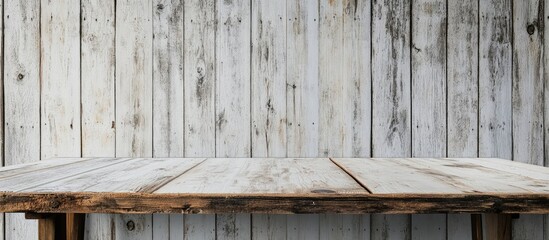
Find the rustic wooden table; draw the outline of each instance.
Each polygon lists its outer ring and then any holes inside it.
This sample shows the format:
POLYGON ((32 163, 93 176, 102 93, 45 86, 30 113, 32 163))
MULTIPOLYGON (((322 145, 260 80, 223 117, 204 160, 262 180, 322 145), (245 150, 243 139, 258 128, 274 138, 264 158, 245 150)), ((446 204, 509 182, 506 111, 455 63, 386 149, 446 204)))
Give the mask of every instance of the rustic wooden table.
POLYGON ((0 168, 0 212, 25 212, 28 219, 39 219, 39 239, 81 239, 83 232, 84 213, 180 213, 189 214, 212 213, 233 213, 237 212, 286 214, 305 213, 344 213, 349 214, 372 213, 472 213, 472 226, 474 239, 482 239, 482 223, 479 213, 487 213, 485 221, 488 239, 505 239, 510 237, 511 215, 520 213, 539 214, 549 214, 549 168, 530 165, 499 159, 447 159, 405 158, 382 159, 350 158, 168 158, 81 158, 75 159, 55 159, 28 164, 0 168))

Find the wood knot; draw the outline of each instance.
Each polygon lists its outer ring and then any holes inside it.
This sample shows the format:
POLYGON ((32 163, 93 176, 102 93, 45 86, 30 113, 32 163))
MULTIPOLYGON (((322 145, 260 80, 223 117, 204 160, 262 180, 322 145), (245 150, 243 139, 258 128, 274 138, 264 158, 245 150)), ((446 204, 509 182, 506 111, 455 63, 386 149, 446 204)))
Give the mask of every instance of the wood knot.
POLYGON ((128 231, 133 231, 135 228, 135 223, 131 220, 127 222, 126 225, 128 231))
POLYGON ((163 10, 164 9, 164 5, 162 4, 158 4, 157 7, 158 10, 163 10))
POLYGON ((533 35, 535 32, 535 25, 533 24, 529 24, 527 27, 527 31, 529 35, 533 35))
POLYGON ((24 77, 24 75, 20 73, 19 73, 17 77, 17 78, 20 82, 24 77))

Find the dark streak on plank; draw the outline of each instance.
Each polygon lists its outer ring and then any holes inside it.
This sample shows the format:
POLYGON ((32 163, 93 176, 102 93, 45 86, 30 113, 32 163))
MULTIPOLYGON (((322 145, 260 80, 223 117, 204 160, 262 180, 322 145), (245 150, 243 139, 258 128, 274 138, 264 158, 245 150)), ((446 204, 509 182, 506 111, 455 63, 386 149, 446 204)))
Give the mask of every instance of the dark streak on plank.
POLYGON ((196 214, 229 213, 245 213, 295 214, 316 213, 341 213, 350 214, 373 213, 513 213, 544 214, 549 213, 549 194, 444 194, 309 194, 305 195, 289 194, 245 194, 238 195, 216 194, 151 194, 129 193, 104 194, 96 193, 58 193, 54 194, 0 193, 0 212, 11 212, 62 213, 66 212, 83 213, 122 213, 127 214, 150 213, 173 213, 196 214))

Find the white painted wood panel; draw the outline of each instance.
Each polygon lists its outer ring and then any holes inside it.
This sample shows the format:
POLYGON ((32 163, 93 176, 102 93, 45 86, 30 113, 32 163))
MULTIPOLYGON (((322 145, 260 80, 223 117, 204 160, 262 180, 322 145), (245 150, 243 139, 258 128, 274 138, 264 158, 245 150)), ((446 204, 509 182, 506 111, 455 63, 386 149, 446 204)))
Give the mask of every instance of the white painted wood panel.
MULTIPOLYGON (((153 81, 152 77, 153 63, 153 5, 152 0, 127 0, 116 2, 116 101, 116 157, 151 157, 153 153, 153 99, 153 81)), ((130 216, 120 215, 114 215, 114 236, 118 239, 152 239, 152 215, 134 215, 130 216)))
MULTIPOLYGON (((3 22, 4 43, 2 55, 3 59, 3 123, 3 164, 9 165, 33 162, 40 160, 40 142, 40 6, 40 0, 33 1, 6 1, 3 6, 4 11, 3 22)), ((5 228, 5 232, 0 233, 0 239, 37 239, 37 222, 25 220, 23 214, 5 214, 5 222, 0 221, 1 229, 5 228)))
MULTIPOLYGON (((286 29, 286 78, 287 90, 286 94, 287 134, 287 157, 318 157, 319 111, 319 71, 318 67, 319 55, 319 2, 315 0, 286 0, 286 13, 288 21, 286 29)), ((287 220, 286 234, 287 239, 319 239, 319 215, 288 215, 287 220)))
MULTIPOLYGON (((215 119, 216 53, 215 49, 216 39, 215 33, 217 24, 216 15, 216 4, 216 0, 193 0, 184 2, 184 78, 185 112, 184 116, 185 128, 184 152, 186 157, 215 157, 216 142, 215 119)), ((184 224, 185 239, 215 239, 216 221, 215 215, 185 215, 184 224)))
MULTIPOLYGON (((370 4, 365 1, 331 0, 320 0, 319 5, 319 142, 319 156, 370 156, 370 120, 369 115, 371 111, 369 98, 371 89, 369 60, 370 56, 370 25, 362 25, 369 22, 370 4), (347 59, 361 59, 347 66, 347 59), (357 39, 345 39, 349 36, 353 36, 357 39)), ((362 216, 356 215, 325 215, 320 215, 320 237, 341 238, 356 236, 361 232, 362 227, 359 223, 362 216), (331 230, 334 232, 323 232, 331 230)))
MULTIPOLYGON (((446 1, 438 0, 421 0, 412 2, 412 47, 411 51, 412 65, 412 157, 441 157, 447 155, 446 100, 446 38, 447 10, 446 1)), ((446 239, 446 215, 413 215, 411 221, 412 239, 446 239)))
POLYGON ((512 33, 511 0, 500 1, 488 0, 480 0, 479 5, 479 100, 479 157, 499 157, 509 159, 512 157, 512 137, 511 133, 512 125, 512 106, 511 102, 512 82, 512 33))
MULTIPOLYGON (((391 0, 379 1, 372 4, 372 62, 372 153, 372 157, 411 157, 411 60, 410 51, 411 1, 391 0)), ((372 239, 386 240, 391 239, 405 239, 410 237, 410 215, 385 215, 373 214, 371 219, 372 229, 372 239)))
POLYGON ((41 28, 40 38, 41 42, 40 68, 41 80, 40 84, 41 94, 41 133, 40 150, 42 159, 61 156, 66 157, 77 157, 81 155, 81 109, 80 102, 81 98, 80 63, 80 2, 67 0, 54 2, 42 0, 40 4, 41 28))
MULTIPOLYGON (((251 102, 252 136, 251 142, 252 157, 285 157, 287 152, 286 119, 286 31, 286 2, 254 0, 251 7, 252 16, 251 25, 251 54, 251 102)), ((255 214, 252 218, 252 239, 286 239, 286 215, 279 215, 255 214)))
MULTIPOLYGON (((81 51, 80 55, 81 61, 81 91, 82 121, 82 156, 115 157, 115 35, 115 1, 111 0, 95 1, 86 0, 81 2, 81 51)), ((107 239, 111 233, 111 223, 113 216, 106 214, 86 214, 85 239, 107 239)))
MULTIPOLYGON (((447 111, 448 157, 476 157, 478 153, 478 64, 478 34, 479 26, 478 19, 479 9, 477 0, 470 0, 466 1, 448 1, 447 48, 447 95, 447 111)), ((449 214, 447 218, 447 240, 453 240, 472 239, 470 214, 449 214)))
MULTIPOLYGON (((513 31, 513 81, 512 98, 513 116, 512 120, 513 146, 513 160, 538 165, 544 165, 543 114, 544 81, 543 76, 543 23, 545 19, 542 14, 544 1, 536 0, 512 1, 513 31)), ((535 229, 543 229, 543 215, 523 215, 513 223, 513 239, 543 239, 543 232, 535 229)))
MULTIPOLYGON (((216 0, 217 23, 216 34, 216 106, 216 157, 251 157, 251 108, 250 104, 251 94, 251 22, 251 2, 244 0, 216 0)), ((251 239, 251 214, 224 214, 216 216, 216 239, 251 239)))
MULTIPOLYGON (((184 12, 184 6, 182 0, 153 0, 153 8, 153 98, 153 157, 183 157, 184 149, 184 66, 183 50, 184 46, 184 26, 183 22, 184 12)), ((183 216, 179 214, 153 214, 153 239, 181 238, 183 234, 183 216), (181 230, 173 232, 174 236, 170 236, 173 224, 173 230, 181 230)))

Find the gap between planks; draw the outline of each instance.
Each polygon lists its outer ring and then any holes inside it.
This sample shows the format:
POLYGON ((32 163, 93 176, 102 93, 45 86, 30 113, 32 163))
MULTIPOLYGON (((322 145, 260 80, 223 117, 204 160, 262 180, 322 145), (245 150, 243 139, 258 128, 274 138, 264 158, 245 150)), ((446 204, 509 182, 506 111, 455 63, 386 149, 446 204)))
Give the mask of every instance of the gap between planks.
POLYGON ((343 171, 349 176, 358 184, 364 188, 368 193, 372 194, 373 192, 365 185, 361 182, 343 166, 339 164, 330 157, 329 156, 329 160, 343 171))

